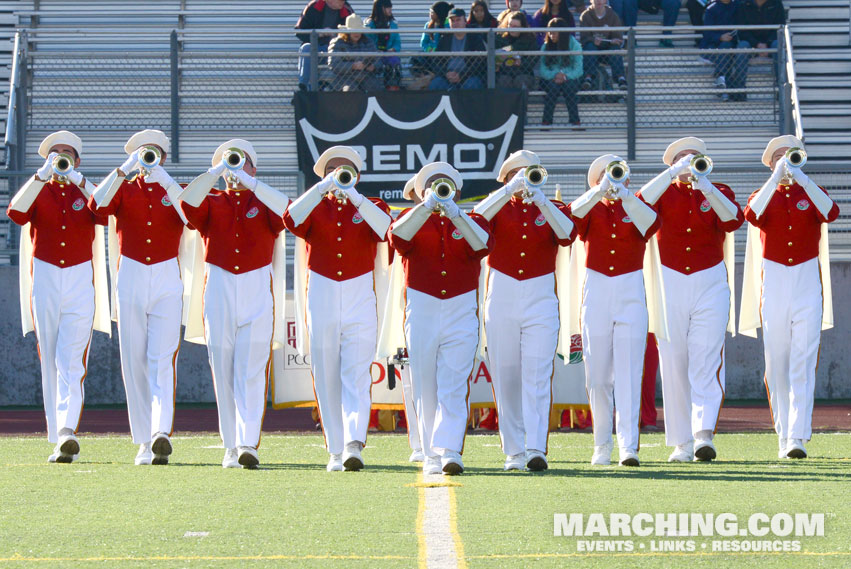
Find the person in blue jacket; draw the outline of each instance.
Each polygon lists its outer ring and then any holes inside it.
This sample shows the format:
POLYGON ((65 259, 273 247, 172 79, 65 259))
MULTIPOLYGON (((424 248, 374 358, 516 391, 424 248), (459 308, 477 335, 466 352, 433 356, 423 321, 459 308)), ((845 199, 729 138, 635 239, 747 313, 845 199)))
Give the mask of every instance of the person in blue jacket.
MULTIPOLYGON (((391 0, 374 0, 371 15, 365 23, 368 28, 386 30, 399 29, 394 17, 393 17, 391 0)), ((383 62, 384 78, 385 87, 391 90, 398 90, 401 84, 401 59, 397 56, 389 56, 381 58, 383 62)), ((388 33, 373 34, 372 38, 379 52, 401 52, 401 38, 399 33, 388 33)))

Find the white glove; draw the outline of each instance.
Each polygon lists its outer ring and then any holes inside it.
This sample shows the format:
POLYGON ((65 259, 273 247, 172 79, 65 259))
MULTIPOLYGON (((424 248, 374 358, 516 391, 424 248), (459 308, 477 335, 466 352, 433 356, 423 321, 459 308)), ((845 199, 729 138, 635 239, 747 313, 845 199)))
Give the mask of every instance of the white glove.
POLYGON ((207 170, 208 173, 218 177, 222 175, 226 167, 223 161, 219 161, 219 163, 212 167, 207 170))
POLYGON ((233 176, 246 188, 253 191, 257 186, 257 180, 242 169, 233 172, 233 176))
POLYGON ((768 181, 773 183, 775 186, 780 183, 786 172, 786 161, 781 159, 776 162, 771 175, 768 181))
POLYGON ((347 194, 347 196, 349 201, 357 208, 359 208, 363 202, 364 196, 357 191, 354 186, 343 191, 347 194))
POLYGON ((519 190, 523 188, 525 184, 525 179, 524 170, 520 169, 505 186, 508 191, 512 194, 519 190))
POLYGON ((442 202, 442 206, 444 215, 449 219, 453 219, 459 216, 461 212, 459 206, 453 201, 446 202, 442 202))
POLYGON ((164 188, 168 188, 174 184, 175 182, 162 166, 158 165, 152 169, 149 175, 145 177, 145 182, 150 183, 157 184, 164 188))
POLYGON ((672 179, 673 179, 684 173, 689 172, 689 168, 693 155, 689 154, 681 158, 668 168, 668 172, 672 179))
POLYGON ((706 176, 698 176, 695 183, 693 185, 705 195, 709 196, 707 195, 714 193, 716 188, 709 180, 706 176))
POLYGON ((54 160, 58 154, 54 152, 50 152, 44 164, 36 173, 38 179, 42 181, 46 181, 50 178, 52 171, 52 164, 54 160))
POLYGON ((83 182, 84 176, 79 172, 73 169, 66 175, 67 179, 76 186, 80 187, 83 182))
POLYGON ((789 167, 788 170, 790 174, 796 183, 803 187, 806 187, 810 180, 808 176, 802 172, 802 170, 798 167, 789 167))
POLYGON ((524 202, 531 203, 537 206, 542 206, 546 203, 547 199, 540 187, 531 187, 527 189, 528 196, 524 200, 524 202))
POLYGON ((622 184, 618 184, 614 187, 616 188, 615 194, 619 199, 624 200, 630 197, 633 194, 622 184))
POLYGON ((603 176, 603 177, 600 183, 597 187, 598 191, 601 196, 606 194, 612 187, 611 180, 607 176, 603 176))
POLYGON ((422 203, 423 207, 428 210, 432 211, 436 209, 439 203, 432 191, 429 191, 426 196, 422 203))
POLYGON ((131 153, 127 160, 119 167, 119 170, 126 175, 135 170, 139 159, 139 149, 138 149, 131 153))

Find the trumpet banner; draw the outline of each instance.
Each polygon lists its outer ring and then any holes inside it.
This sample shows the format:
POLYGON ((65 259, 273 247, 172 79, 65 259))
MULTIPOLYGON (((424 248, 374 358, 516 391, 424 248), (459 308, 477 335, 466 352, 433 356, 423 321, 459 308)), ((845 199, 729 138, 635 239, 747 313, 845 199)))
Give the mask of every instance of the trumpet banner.
MULTIPOLYGON (((280 409, 315 405, 315 399, 310 364, 310 356, 300 356, 296 346, 295 320, 287 317, 286 328, 286 340, 281 348, 273 351, 273 408, 280 409)), ((552 389, 554 408, 569 408, 588 405, 582 361, 581 341, 577 335, 572 342, 568 366, 558 355, 555 362, 552 389)), ((397 365, 395 370, 396 384, 394 389, 389 389, 386 362, 373 362, 371 366, 372 384, 372 409, 404 409, 400 370, 397 365)), ((490 371, 486 362, 476 359, 470 379, 470 391, 469 402, 471 408, 494 407, 494 398, 490 371)), ((288 294, 286 315, 294 314, 292 297, 288 294)))

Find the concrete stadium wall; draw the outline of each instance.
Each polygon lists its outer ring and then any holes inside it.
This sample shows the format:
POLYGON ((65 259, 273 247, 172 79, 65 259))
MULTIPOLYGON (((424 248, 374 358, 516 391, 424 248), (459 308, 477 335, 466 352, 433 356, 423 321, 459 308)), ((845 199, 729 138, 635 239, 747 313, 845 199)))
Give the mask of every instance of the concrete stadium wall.
MULTIPOLYGON (((8 364, 0 369, 0 406, 38 406, 42 404, 40 372, 35 339, 32 333, 25 337, 21 336, 17 267, 3 266, 0 270, 0 325, 4 339, 0 347, 0 358, 8 364)), ((851 330, 846 324, 851 314, 851 263, 834 263, 832 267, 834 302, 835 328, 823 334, 815 397, 822 399, 851 399, 851 330)), ((114 324, 112 339, 95 332, 91 345, 87 378, 85 382, 86 404, 122 404, 125 398, 121 375, 117 335, 114 324)), ((764 399, 762 341, 738 336, 727 340, 727 399, 764 399)), ((178 403, 211 403, 215 401, 206 347, 183 342, 178 361, 178 403)), ((741 287, 741 264, 736 277, 737 287, 741 287)), ((737 309, 740 291, 736 291, 737 309)), ((661 386, 657 383, 657 390, 661 397, 661 386)))

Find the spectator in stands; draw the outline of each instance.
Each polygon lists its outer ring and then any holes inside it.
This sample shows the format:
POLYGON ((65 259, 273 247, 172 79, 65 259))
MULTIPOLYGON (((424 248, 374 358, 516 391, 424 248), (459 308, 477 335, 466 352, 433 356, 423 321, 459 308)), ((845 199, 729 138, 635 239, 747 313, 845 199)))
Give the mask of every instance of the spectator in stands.
POLYGON ((508 27, 508 21, 510 16, 515 12, 522 12, 527 17, 527 21, 529 21, 529 15, 522 8, 523 0, 505 0, 506 5, 506 9, 501 12, 497 17, 498 27, 508 27))
MULTIPOLYGON (((711 0, 686 0, 686 7, 689 14, 690 24, 693 26, 703 26, 704 13, 708 4, 709 4, 711 0)), ((695 45, 699 46, 702 39, 698 37, 695 41, 695 45)))
MULTIPOLYGON (((346 18, 354 12, 347 0, 311 0, 305 8, 295 27, 302 30, 325 29, 335 29, 341 24, 345 22, 346 18)), ((302 45, 299 50, 298 69, 298 81, 300 89, 307 90, 310 83, 310 65, 309 58, 311 49, 309 32, 296 34, 302 45)), ((323 52, 327 51, 331 37, 319 35, 319 50, 323 52)))
MULTIPOLYGON (((624 64, 622 55, 597 55, 592 52, 623 49, 624 40, 622 32, 617 31, 605 32, 587 32, 583 31, 579 34, 583 52, 591 52, 583 56, 585 76, 581 86, 583 90, 591 89, 601 63, 608 63, 611 67, 613 76, 616 80, 619 88, 626 89, 627 83, 624 73, 624 64)), ((580 28, 620 27, 623 25, 620 19, 613 9, 607 5, 606 0, 591 0, 591 5, 580 15, 580 28)))
MULTIPOLYGON (((534 89, 536 81, 534 72, 537 61, 537 56, 525 55, 496 55, 497 85, 501 87, 514 88, 534 89)), ((534 34, 529 32, 510 31, 529 27, 525 12, 517 11, 508 18, 504 27, 510 30, 498 35, 496 39, 496 47, 500 50, 507 52, 519 52, 538 51, 539 47, 534 34)))
MULTIPOLYGON (((538 10, 534 14, 530 21, 530 26, 534 28, 542 28, 547 27, 550 20, 557 17, 563 19, 566 23, 566 27, 572 28, 576 26, 576 22, 572 14, 566 4, 566 0, 544 0, 544 5, 538 10)), ((538 34, 538 42, 541 46, 544 41, 544 34, 538 34)))
MULTIPOLYGON (((431 6, 430 13, 430 18, 424 27, 427 30, 441 29, 448 27, 447 20, 449 12, 454 6, 450 3, 441 0, 436 2, 431 6)), ((441 35, 433 32, 423 32, 421 39, 421 47, 424 52, 431 52, 436 50, 441 35)))
MULTIPOLYGON (((392 13, 392 0, 374 0, 370 18, 365 22, 366 26, 372 29, 397 29, 398 26, 392 13)), ((390 90, 398 90, 401 84, 401 61, 399 56, 380 58, 384 74, 384 85, 390 90)), ((383 33, 371 36, 378 50, 386 52, 401 52, 401 38, 399 33, 383 33)))
MULTIPOLYGON (((546 94, 542 119, 543 126, 552 124, 555 107, 559 97, 564 97, 570 124, 575 127, 580 126, 577 95, 583 71, 582 54, 570 55, 546 55, 541 57, 538 69, 542 87, 546 94)), ((581 46, 571 33, 548 32, 541 50, 545 52, 552 51, 573 51, 577 52, 581 51, 581 46)), ((558 28, 567 27, 566 22, 560 18, 555 18, 550 20, 548 27, 558 28)))
POLYGON ((489 11, 486 0, 475 0, 472 2, 470 15, 467 21, 467 28, 494 28, 498 27, 499 23, 497 20, 489 11))
MULTIPOLYGON (((733 27, 736 21, 738 2, 734 0, 717 0, 708 6, 704 15, 704 22, 706 26, 731 26, 726 30, 704 30, 702 39, 699 47, 703 49, 731 49, 736 47, 737 41, 737 32, 733 27)), ((708 59, 715 64, 716 87, 720 89, 739 89, 744 87, 744 74, 747 66, 736 65, 737 59, 732 53, 708 54, 708 59)), ((720 94, 723 101, 729 100, 730 96, 725 92, 720 94)), ((734 100, 738 99, 739 93, 734 93, 734 100)))
MULTIPOLYGON (((663 13, 662 21, 662 25, 670 27, 676 25, 678 14, 681 8, 681 0, 610 0, 610 5, 620 17, 625 26, 630 27, 636 26, 638 13, 639 9, 651 14, 657 14, 661 9, 663 13)), ((673 42, 669 39, 664 39, 659 42, 660 47, 673 47, 673 42)), ((662 33, 669 36, 671 31, 666 31, 662 33)))
MULTIPOLYGON (((484 87, 483 77, 486 67, 485 57, 451 56, 435 58, 434 65, 435 75, 430 84, 428 89, 437 90, 476 89, 484 87)), ((462 52, 485 51, 485 46, 482 34, 469 34, 462 31, 449 34, 441 34, 436 52, 462 52)), ((463 30, 466 26, 466 14, 462 8, 453 8, 449 13, 450 28, 457 30, 463 30)))
POLYGON ((375 52, 376 48, 371 38, 361 32, 367 29, 359 15, 353 14, 346 18, 346 23, 338 26, 341 31, 337 37, 332 40, 329 46, 328 63, 335 77, 332 87, 333 90, 351 91, 357 90, 364 91, 380 90, 384 87, 376 72, 381 69, 382 62, 374 57, 352 57, 347 54, 362 52, 375 52))
MULTIPOLYGON (((782 25, 786 23, 785 11, 781 0, 742 0, 736 14, 736 23, 740 25, 782 25)), ((756 49, 777 48, 777 30, 765 29, 767 30, 742 30, 738 35, 738 49, 756 49)), ((751 53, 746 53, 737 57, 734 65, 742 71, 742 87, 746 84, 747 72, 751 53)), ((746 101, 746 94, 742 93, 731 96, 731 100, 746 101)), ((777 61, 776 53, 771 53, 775 64, 775 74, 777 61)))

